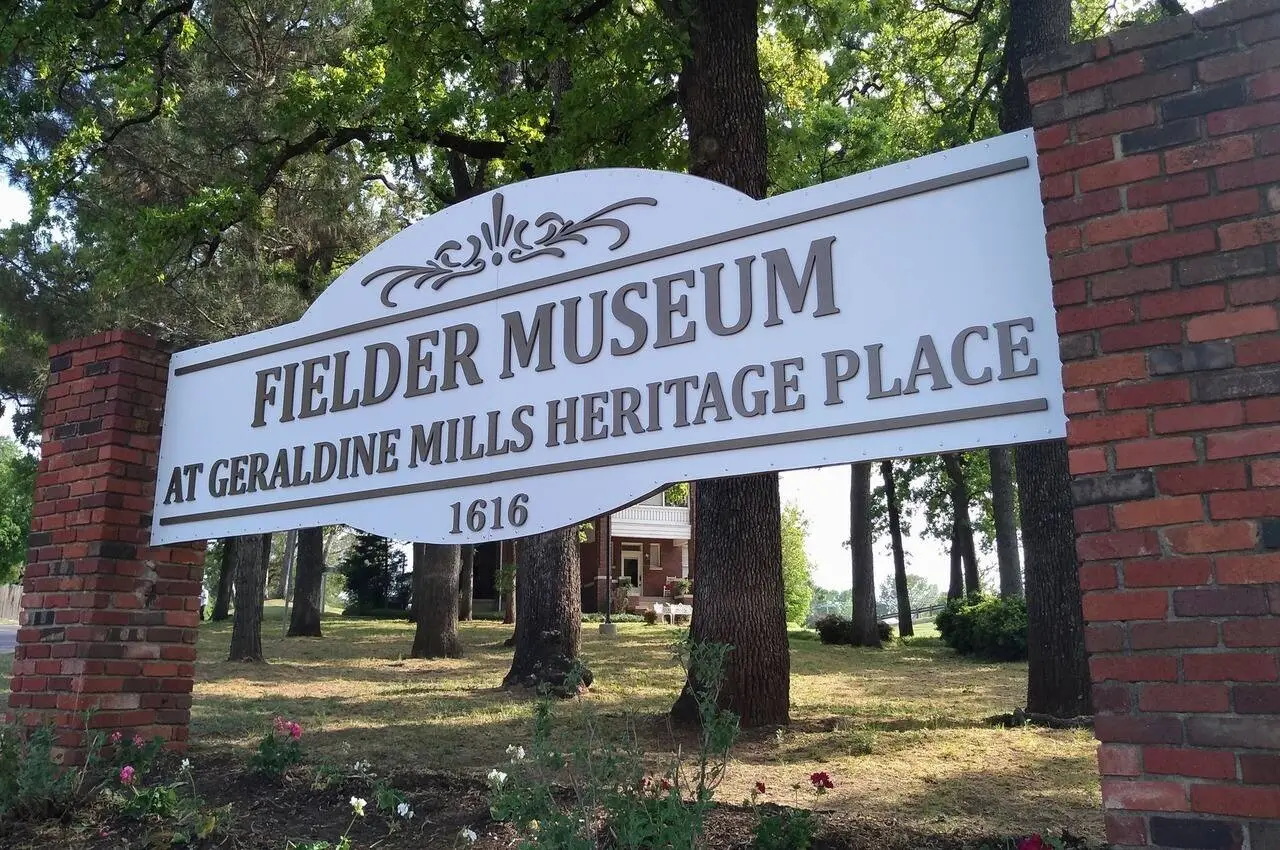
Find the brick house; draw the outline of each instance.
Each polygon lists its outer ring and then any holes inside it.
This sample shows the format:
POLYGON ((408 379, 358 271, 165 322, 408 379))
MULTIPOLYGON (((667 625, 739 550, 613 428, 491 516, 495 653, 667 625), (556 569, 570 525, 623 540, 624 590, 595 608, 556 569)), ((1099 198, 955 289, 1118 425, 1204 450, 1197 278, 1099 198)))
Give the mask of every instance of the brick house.
MULTIPOLYGON (((615 583, 628 578, 631 586, 629 606, 644 610, 665 599, 664 585, 677 579, 692 577, 692 548, 695 538, 689 506, 667 504, 665 493, 661 492, 612 514, 593 518, 584 530, 586 539, 580 544, 582 608, 586 614, 605 611, 611 567, 615 583), (601 546, 601 540, 609 540, 609 546, 601 546)), ((479 609, 486 603, 498 605, 498 574, 501 564, 514 562, 516 541, 477 544, 474 563, 473 595, 479 609)))

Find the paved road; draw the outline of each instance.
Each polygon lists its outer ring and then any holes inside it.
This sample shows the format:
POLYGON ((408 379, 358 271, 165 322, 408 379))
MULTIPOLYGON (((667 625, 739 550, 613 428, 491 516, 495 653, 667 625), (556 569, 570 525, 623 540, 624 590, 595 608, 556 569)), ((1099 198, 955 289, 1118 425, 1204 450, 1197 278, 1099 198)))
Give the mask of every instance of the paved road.
POLYGON ((13 652, 16 644, 16 636, 18 628, 17 624, 10 624, 8 625, 0 625, 0 653, 9 653, 13 652))

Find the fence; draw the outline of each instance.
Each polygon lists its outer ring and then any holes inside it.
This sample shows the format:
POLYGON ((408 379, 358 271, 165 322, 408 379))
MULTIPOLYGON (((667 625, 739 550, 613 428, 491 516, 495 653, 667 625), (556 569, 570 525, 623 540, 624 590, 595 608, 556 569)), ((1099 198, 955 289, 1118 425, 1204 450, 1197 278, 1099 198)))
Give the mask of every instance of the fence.
POLYGON ((22 585, 0 585, 0 621, 18 621, 22 591, 22 585))

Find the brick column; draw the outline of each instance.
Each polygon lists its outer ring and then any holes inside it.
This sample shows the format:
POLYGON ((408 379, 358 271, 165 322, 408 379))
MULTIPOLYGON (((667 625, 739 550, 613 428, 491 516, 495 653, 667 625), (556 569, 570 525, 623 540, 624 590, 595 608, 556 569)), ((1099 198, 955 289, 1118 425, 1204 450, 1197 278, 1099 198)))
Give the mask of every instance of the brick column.
POLYGON ((1280 849, 1280 616, 1280 287, 1276 249, 1280 214, 1280 0, 1230 0, 1201 13, 1130 29, 1032 61, 1028 66, 1063 361, 1073 490, 1108 839, 1117 847, 1280 849))
POLYGON ((26 725, 53 723, 67 761, 79 760, 84 742, 85 712, 93 710, 90 727, 165 738, 175 750, 185 748, 193 685, 199 591, 205 547, 203 542, 169 548, 148 548, 168 356, 155 341, 121 331, 60 344, 51 349, 51 372, 44 413, 42 443, 8 716, 26 725))

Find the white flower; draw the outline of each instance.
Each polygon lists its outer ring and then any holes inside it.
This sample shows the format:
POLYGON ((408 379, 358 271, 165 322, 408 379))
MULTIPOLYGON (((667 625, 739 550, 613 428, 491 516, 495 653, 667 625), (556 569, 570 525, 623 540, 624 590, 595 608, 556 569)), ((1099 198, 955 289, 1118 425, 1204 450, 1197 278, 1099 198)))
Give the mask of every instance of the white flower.
POLYGON ((506 754, 511 757, 512 763, 518 762, 524 759, 526 754, 524 749, 522 746, 514 745, 509 745, 506 750, 506 754))
POLYGON ((459 832, 459 837, 465 842, 469 844, 475 843, 478 837, 476 833, 471 828, 464 828, 459 832))
POLYGON ((365 799, 353 796, 350 800, 350 804, 355 815, 363 817, 365 813, 365 808, 367 803, 365 799))
POLYGON ((413 818, 414 814, 407 802, 401 802, 396 806, 396 811, 399 816, 407 820, 413 818))
POLYGON ((501 788, 507 778, 507 774, 493 768, 488 774, 488 782, 495 788, 501 788))
POLYGON ((181 771, 190 771, 191 767, 191 763, 189 759, 184 758, 181 763, 181 771))

